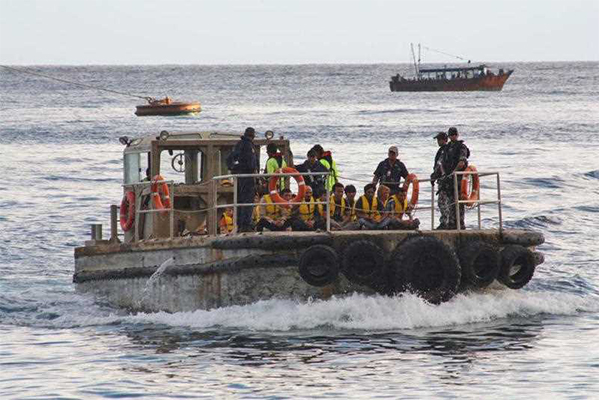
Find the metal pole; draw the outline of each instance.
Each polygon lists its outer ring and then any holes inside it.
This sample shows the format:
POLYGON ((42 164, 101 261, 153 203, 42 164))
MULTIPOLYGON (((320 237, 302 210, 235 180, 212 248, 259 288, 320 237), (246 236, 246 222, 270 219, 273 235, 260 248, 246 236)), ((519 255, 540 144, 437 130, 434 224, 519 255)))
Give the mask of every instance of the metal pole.
POLYGON ((174 235, 174 197, 173 184, 172 182, 169 186, 171 206, 170 207, 170 239, 173 239, 174 235))
POLYGON ((498 204, 499 224, 499 232, 502 233, 503 228, 502 215, 501 196, 500 177, 498 172, 497 175, 497 192, 498 204))
MULTIPOLYGON (((135 217, 133 237, 133 241, 136 241, 140 240, 139 220, 140 218, 139 210, 141 205, 141 196, 143 192, 143 188, 137 189, 134 185, 133 189, 135 194, 135 217)), ((153 210, 153 202, 152 195, 150 195, 150 209, 153 210)))
POLYGON ((454 189, 454 199, 455 203, 456 219, 456 229, 460 231, 460 208, 459 201, 458 188, 458 184, 457 173, 453 171, 454 189))
MULTIPOLYGON (((218 234, 218 210, 217 206, 218 196, 218 187, 217 180, 213 180, 213 210, 212 215, 209 222, 213 228, 212 232, 214 233, 212 234, 218 234)), ((233 181, 235 187, 235 185, 236 181, 234 176, 233 181)))
POLYGON ((111 217, 110 221, 111 225, 111 232, 110 241, 114 243, 114 242, 118 242, 118 230, 117 232, 118 226, 117 222, 118 216, 118 206, 116 205, 111 205, 110 208, 111 217))
POLYGON ((480 205, 481 207, 480 200, 480 192, 478 188, 477 195, 477 202, 478 220, 478 229, 481 230, 481 210, 480 205))
POLYGON ((435 187, 433 184, 431 187, 431 230, 434 230, 435 220, 434 200, 435 194, 435 187))
MULTIPOLYGON (((234 177, 233 196, 234 209, 233 212, 233 232, 231 233, 237 233, 237 226, 238 204, 238 200, 237 181, 237 177, 234 177)), ((253 178, 244 178, 247 179, 255 179, 253 178)), ((254 198, 253 201, 254 203, 254 198)))
POLYGON ((327 178, 326 185, 326 228, 327 232, 330 232, 331 228, 330 213, 330 191, 328 183, 327 184, 328 179, 327 178))

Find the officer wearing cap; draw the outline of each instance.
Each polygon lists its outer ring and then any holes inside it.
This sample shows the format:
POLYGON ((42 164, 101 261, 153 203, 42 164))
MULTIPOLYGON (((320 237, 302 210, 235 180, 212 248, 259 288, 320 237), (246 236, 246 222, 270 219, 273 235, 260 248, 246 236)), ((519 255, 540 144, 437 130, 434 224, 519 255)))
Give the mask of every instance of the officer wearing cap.
POLYGON ((404 164, 398 158, 398 148, 395 146, 391 146, 388 151, 388 158, 379 163, 374 173, 372 184, 376 186, 378 182, 387 185, 391 190, 391 196, 397 193, 399 189, 400 179, 402 178, 406 179, 409 173, 404 164))
MULTIPOLYGON (((253 142, 255 135, 255 131, 253 127, 248 127, 240 139, 227 159, 227 164, 232 173, 237 174, 252 174, 258 172, 258 161, 255 148, 253 142)), ((238 203, 253 203, 256 190, 255 185, 255 178, 251 177, 237 179, 237 185, 238 203)), ((238 213, 237 224, 240 232, 247 232, 252 230, 252 218, 253 206, 238 207, 238 213)))
MULTIPOLYGON (((446 146, 448 141, 448 137, 446 132, 438 132, 433 138, 436 140, 439 147, 434 160, 433 171, 430 177, 431 181, 431 185, 434 186, 437 178, 438 180, 445 175, 443 164, 444 157, 443 157, 446 146)), ((448 213, 444 212, 440 212, 440 224, 436 229, 446 229, 448 222, 448 213)), ((444 205, 443 201, 443 196, 438 189, 438 207, 442 210, 444 205)))

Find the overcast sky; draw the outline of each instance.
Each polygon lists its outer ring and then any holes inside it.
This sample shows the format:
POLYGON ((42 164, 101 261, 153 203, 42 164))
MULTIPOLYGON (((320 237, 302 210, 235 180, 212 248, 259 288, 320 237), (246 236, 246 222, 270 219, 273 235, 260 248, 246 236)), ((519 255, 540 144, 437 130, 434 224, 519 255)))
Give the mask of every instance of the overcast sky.
MULTIPOLYGON (((95 64, 292 64, 315 63, 394 63, 409 62, 410 42, 418 43, 477 61, 560 61, 599 60, 599 0, 425 0, 403 1, 379 0, 118 0, 0 0, 0 63, 7 65, 56 64, 78 65, 95 64)), ((432 52, 424 52, 423 57, 426 62, 452 62, 451 58, 432 52)))

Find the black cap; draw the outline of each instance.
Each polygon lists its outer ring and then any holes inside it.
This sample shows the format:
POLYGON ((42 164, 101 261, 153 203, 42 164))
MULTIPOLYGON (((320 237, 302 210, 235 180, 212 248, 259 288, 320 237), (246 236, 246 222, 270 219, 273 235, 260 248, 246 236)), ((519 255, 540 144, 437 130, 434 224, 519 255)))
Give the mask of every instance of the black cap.
POLYGON ((448 129, 448 136, 450 136, 454 134, 455 135, 459 134, 458 133, 457 129, 456 127, 452 127, 448 129))
POLYGON ((250 135, 254 136, 255 134, 255 129, 251 127, 250 127, 246 128, 246 129, 244 133, 244 136, 250 136, 250 135))
POLYGON ((439 132, 432 138, 436 139, 440 138, 447 139, 448 136, 447 135, 445 132, 439 132))

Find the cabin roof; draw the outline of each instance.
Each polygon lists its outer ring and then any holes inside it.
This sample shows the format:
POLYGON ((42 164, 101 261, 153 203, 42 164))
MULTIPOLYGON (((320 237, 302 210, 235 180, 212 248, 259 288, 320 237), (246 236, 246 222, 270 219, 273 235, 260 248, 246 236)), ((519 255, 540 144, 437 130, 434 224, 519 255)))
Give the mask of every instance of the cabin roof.
POLYGON ((487 67, 486 65, 482 64, 481 65, 472 67, 464 67, 442 68, 422 69, 418 70, 422 73, 444 72, 462 72, 469 71, 482 70, 487 67))

